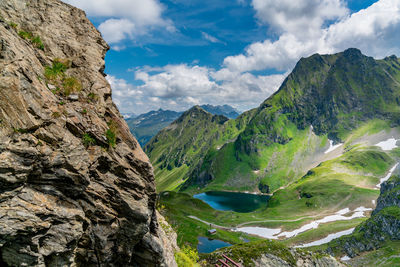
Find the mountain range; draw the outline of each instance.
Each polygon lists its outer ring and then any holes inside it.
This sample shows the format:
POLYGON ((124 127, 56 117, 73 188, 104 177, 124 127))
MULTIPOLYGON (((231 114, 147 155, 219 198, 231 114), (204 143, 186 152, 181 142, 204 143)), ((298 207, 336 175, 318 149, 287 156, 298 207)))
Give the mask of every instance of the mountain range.
MULTIPOLYGON (((124 117, 127 123, 130 128, 132 133, 137 139, 142 146, 146 145, 150 140, 154 136, 162 129, 166 127, 180 116, 181 116, 183 112, 179 112, 168 110, 160 109, 156 111, 151 111, 147 113, 135 116, 131 113, 125 113, 124 117)), ((239 116, 239 112, 231 106, 227 105, 221 105, 215 106, 207 104, 199 106, 209 113, 220 115, 223 115, 229 118, 233 119, 239 116)))
MULTIPOLYGON (((400 117, 399 61, 394 55, 379 61, 363 55, 356 49, 350 49, 334 55, 321 55, 317 54, 299 61, 291 74, 287 77, 278 91, 261 104, 258 108, 245 112, 236 119, 217 124, 206 117, 198 116, 196 120, 188 119, 193 127, 199 126, 197 132, 187 126, 185 117, 191 117, 193 112, 187 112, 177 121, 159 133, 145 148, 156 168, 156 173, 160 173, 168 166, 168 178, 171 184, 177 184, 170 172, 185 168, 185 189, 191 184, 206 186, 219 183, 233 190, 255 190, 268 187, 272 191, 301 177, 314 161, 319 161, 315 158, 328 144, 328 139, 336 143, 343 142, 352 131, 367 122, 376 119, 385 121, 392 126, 398 125, 400 117), (170 136, 177 133, 191 141, 170 144, 170 136), (215 129, 208 124, 219 125, 210 137, 206 129, 215 129), (301 147, 307 139, 309 144, 305 147, 301 147), (160 149, 160 145, 164 146, 167 150, 160 149), (184 152, 192 149, 191 153, 184 152)), ((159 181, 166 179, 163 175, 156 175, 159 181)), ((182 187, 183 182, 177 183, 182 187)), ((165 189, 159 186, 158 190, 165 189)))
MULTIPOLYGON (((373 255, 382 255, 387 259, 396 254, 399 246, 397 231, 399 223, 397 195, 400 191, 397 178, 400 153, 397 143, 400 138, 400 61, 395 55, 379 60, 363 55, 360 50, 352 48, 333 55, 314 55, 300 60, 278 90, 257 108, 245 112, 235 119, 228 119, 209 114, 199 107, 192 108, 171 124, 159 132, 144 148, 154 167, 158 192, 171 191, 161 202, 166 208, 165 216, 178 230, 178 236, 186 242, 193 242, 191 236, 202 231, 188 226, 194 222, 187 219, 187 214, 193 214, 201 220, 220 225, 235 227, 248 224, 266 227, 266 231, 276 231, 287 237, 286 243, 296 247, 342 231, 352 234, 315 248, 337 256, 354 258, 354 267, 375 263, 373 255), (213 210, 197 202, 191 195, 210 191, 235 191, 271 195, 266 208, 247 214, 213 210), (369 211, 376 209, 368 220, 369 211), (331 219, 341 217, 328 224, 331 219), (381 251, 375 252, 364 253, 372 250, 381 251), (381 194, 378 200, 380 186, 381 194)), ((234 257, 230 248, 224 252, 234 257)))

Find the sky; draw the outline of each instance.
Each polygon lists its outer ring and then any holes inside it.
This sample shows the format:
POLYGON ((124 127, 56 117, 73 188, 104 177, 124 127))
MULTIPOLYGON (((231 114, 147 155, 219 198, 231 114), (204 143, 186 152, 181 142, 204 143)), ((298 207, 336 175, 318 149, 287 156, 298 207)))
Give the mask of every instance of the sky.
POLYGON ((277 90, 285 78, 291 71, 299 59, 316 53, 325 54, 340 52, 351 47, 359 48, 366 55, 381 58, 391 55, 400 55, 400 0, 217 0, 62 0, 65 2, 85 10, 89 18, 98 29, 111 48, 106 57, 106 73, 113 90, 113 98, 122 113, 132 113, 139 114, 160 108, 181 111, 198 104, 210 104, 217 105, 228 104, 242 111, 256 107, 277 90))

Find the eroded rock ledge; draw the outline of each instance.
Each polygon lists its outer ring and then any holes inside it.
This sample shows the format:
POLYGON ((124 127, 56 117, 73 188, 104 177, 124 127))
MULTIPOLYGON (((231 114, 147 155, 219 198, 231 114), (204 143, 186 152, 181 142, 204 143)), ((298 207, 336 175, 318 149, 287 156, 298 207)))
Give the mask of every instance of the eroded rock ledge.
POLYGON ((158 225, 155 207, 156 195, 152 167, 112 101, 110 86, 104 76, 104 55, 109 48, 83 11, 56 0, 0 0, 0 257, 0 265, 11 266, 173 266, 174 237, 168 237, 158 225), (55 62, 62 62, 65 68, 57 78, 45 73, 45 67, 51 68, 55 62))

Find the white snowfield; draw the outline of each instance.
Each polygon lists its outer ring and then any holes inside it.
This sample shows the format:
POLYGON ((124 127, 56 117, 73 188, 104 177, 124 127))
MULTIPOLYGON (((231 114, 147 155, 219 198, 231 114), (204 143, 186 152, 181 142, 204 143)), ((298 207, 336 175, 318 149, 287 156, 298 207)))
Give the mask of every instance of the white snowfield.
POLYGON ((318 240, 308 243, 297 246, 294 247, 296 248, 301 248, 315 246, 324 244, 328 243, 334 239, 338 238, 345 235, 351 234, 354 230, 356 228, 353 228, 339 232, 331 234, 330 234, 326 237, 322 239, 318 240))
POLYGON ((238 231, 247 233, 248 234, 256 235, 262 237, 270 239, 278 239, 278 236, 275 236, 281 232, 281 228, 274 229, 261 227, 242 227, 240 228, 234 229, 234 231, 238 231))
POLYGON ((324 153, 327 154, 335 150, 341 146, 344 144, 342 143, 339 144, 333 145, 333 141, 331 140, 329 140, 330 146, 324 153))
POLYGON ((351 259, 349 256, 346 255, 342 257, 341 260, 343 261, 347 261, 351 259))
POLYGON ((271 239, 284 238, 289 238, 297 235, 300 233, 317 228, 321 224, 335 221, 350 220, 357 218, 365 217, 365 212, 373 209, 370 208, 360 207, 352 211, 348 208, 340 210, 333 215, 327 216, 321 219, 307 224, 293 231, 281 232, 280 228, 275 229, 271 228, 259 227, 242 227, 234 229, 234 231, 239 231, 259 236, 265 238, 271 239), (351 216, 343 216, 352 212, 351 216))
POLYGON ((392 174, 395 170, 399 164, 400 163, 396 163, 389 171, 388 174, 384 177, 380 179, 380 183, 375 186, 378 188, 380 188, 382 183, 387 181, 391 176, 392 174))
POLYGON ((380 142, 374 145, 379 147, 383 150, 389 151, 393 149, 399 147, 396 144, 398 140, 397 140, 393 137, 381 142, 380 142))

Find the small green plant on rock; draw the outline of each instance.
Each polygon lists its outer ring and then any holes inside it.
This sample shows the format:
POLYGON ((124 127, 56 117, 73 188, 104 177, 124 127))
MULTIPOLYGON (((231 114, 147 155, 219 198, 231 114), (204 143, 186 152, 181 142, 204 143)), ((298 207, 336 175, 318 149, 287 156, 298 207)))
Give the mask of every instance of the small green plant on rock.
POLYGON ((175 253, 175 259, 177 263, 178 267, 194 267, 199 266, 197 263, 198 259, 199 261, 199 256, 197 251, 195 249, 188 246, 184 246, 181 250, 181 251, 175 253))
POLYGON ((96 145, 96 141, 90 134, 86 133, 85 133, 82 138, 83 145, 87 148, 87 147, 96 145))
POLYGON ((51 66, 46 66, 44 71, 44 75, 46 79, 46 81, 56 87, 56 90, 52 89, 52 92, 55 94, 59 93, 65 96, 69 96, 70 94, 80 92, 82 89, 82 84, 76 77, 72 76, 67 76, 65 72, 69 69, 71 64, 69 60, 65 59, 61 59, 55 58, 51 66))
POLYGON ((96 93, 90 92, 92 93, 89 93, 87 97, 88 97, 88 102, 94 102, 98 99, 98 95, 94 94, 96 93))
POLYGON ((44 45, 40 37, 38 36, 36 36, 31 39, 32 44, 38 48, 39 49, 44 51, 44 45))
POLYGON ((110 121, 108 124, 109 128, 106 132, 105 135, 110 148, 111 146, 113 149, 116 145, 117 134, 118 130, 117 125, 114 121, 110 121))
POLYGON ((18 32, 18 35, 22 38, 26 40, 29 40, 35 47, 39 49, 44 50, 44 45, 40 37, 39 36, 35 36, 30 32, 24 31, 22 30, 18 32))
POLYGON ((22 30, 18 32, 18 35, 22 38, 26 40, 29 40, 33 38, 33 37, 32 33, 24 31, 22 31, 22 30))
POLYGON ((46 66, 45 68, 44 75, 47 80, 51 81, 55 81, 64 77, 65 76, 65 72, 69 67, 69 61, 63 60, 56 58, 53 62, 51 66, 46 66))
POLYGON ((64 94, 67 96, 71 94, 72 93, 76 93, 81 91, 82 89, 82 84, 74 77, 68 77, 63 80, 64 94))
POLYGON ((16 29, 17 29, 18 26, 19 25, 13 22, 9 22, 8 24, 11 28, 16 29))

